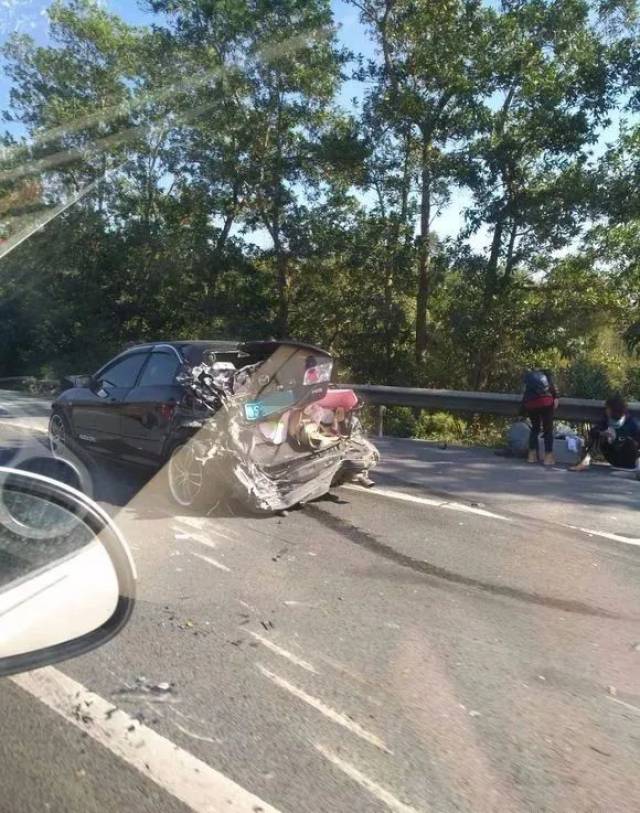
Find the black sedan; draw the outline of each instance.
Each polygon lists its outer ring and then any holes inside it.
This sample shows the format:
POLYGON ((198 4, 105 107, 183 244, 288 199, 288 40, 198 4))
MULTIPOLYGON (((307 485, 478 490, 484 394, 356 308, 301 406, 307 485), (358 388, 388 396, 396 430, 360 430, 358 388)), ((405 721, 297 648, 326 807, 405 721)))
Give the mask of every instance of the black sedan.
POLYGON ((123 352, 90 377, 75 377, 53 405, 48 434, 54 455, 65 456, 72 448, 158 468, 167 462, 168 487, 174 500, 183 507, 208 509, 220 502, 238 499, 257 511, 282 510, 325 494, 331 485, 349 480, 371 485, 367 472, 377 464, 378 452, 365 437, 357 415, 360 405, 354 391, 330 386, 333 358, 323 349, 291 340, 239 343, 223 342, 159 342, 135 346, 123 352))
POLYGON ((238 343, 221 341, 171 341, 136 345, 126 350, 107 363, 92 376, 80 376, 67 382, 72 385, 53 402, 49 428, 50 445, 54 454, 62 454, 69 445, 122 460, 157 467, 167 460, 176 442, 173 417, 177 409, 189 404, 191 396, 179 379, 182 370, 199 365, 207 354, 214 354, 220 360, 236 363, 243 356, 238 343))

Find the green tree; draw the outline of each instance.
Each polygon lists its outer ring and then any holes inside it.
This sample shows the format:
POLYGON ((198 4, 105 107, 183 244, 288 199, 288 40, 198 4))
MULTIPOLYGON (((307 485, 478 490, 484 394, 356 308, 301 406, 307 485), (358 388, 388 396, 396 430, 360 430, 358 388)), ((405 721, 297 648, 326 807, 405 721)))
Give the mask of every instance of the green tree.
MULTIPOLYGON (((471 142, 469 150, 472 169, 469 178, 474 201, 467 213, 468 228, 464 236, 483 230, 489 234, 483 289, 484 312, 480 319, 500 324, 500 294, 512 283, 516 270, 534 272, 538 260, 572 244, 593 211, 597 188, 591 154, 621 89, 616 58, 620 56, 620 43, 606 24, 608 15, 595 16, 593 5, 585 0, 519 1, 506 0, 491 15, 491 37, 485 56, 491 67, 491 96, 484 100, 486 125, 471 142)), ((503 339, 500 330, 479 347, 475 364, 475 386, 483 386, 503 339)))
POLYGON ((418 196, 417 218, 418 246, 415 309, 415 354, 418 364, 424 364, 428 343, 428 309, 433 287, 432 221, 439 206, 448 200, 451 183, 464 172, 458 154, 460 146, 478 126, 476 114, 484 83, 477 59, 487 45, 484 24, 486 12, 480 0, 449 0, 445 2, 416 4, 410 0, 351 0, 361 13, 379 53, 379 59, 370 64, 367 73, 375 84, 367 99, 370 116, 379 119, 381 129, 387 128, 393 133, 399 154, 409 147, 411 151, 410 187, 418 196))
POLYGON ((224 223, 221 235, 228 235, 234 220, 240 216, 244 229, 267 233, 272 249, 263 252, 267 267, 273 264, 277 295, 276 330, 280 336, 289 333, 291 284, 294 269, 293 244, 301 241, 300 228, 305 209, 323 190, 324 175, 314 160, 318 141, 332 117, 332 103, 340 78, 340 54, 336 46, 330 6, 327 0, 281 0, 249 6, 240 0, 231 3, 196 0, 154 0, 153 9, 168 14, 167 36, 176 48, 188 54, 202 72, 215 78, 197 89, 194 105, 211 107, 210 122, 198 123, 183 159, 190 163, 190 174, 211 190, 220 190, 220 178, 224 179, 224 223))

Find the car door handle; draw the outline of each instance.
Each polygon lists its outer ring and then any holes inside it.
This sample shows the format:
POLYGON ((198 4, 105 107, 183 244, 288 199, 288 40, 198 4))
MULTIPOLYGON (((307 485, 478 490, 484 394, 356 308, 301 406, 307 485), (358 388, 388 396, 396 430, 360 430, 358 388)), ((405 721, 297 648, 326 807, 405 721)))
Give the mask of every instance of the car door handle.
POLYGON ((118 402, 116 401, 119 400, 115 397, 111 397, 110 399, 109 397, 109 402, 112 403, 118 402))

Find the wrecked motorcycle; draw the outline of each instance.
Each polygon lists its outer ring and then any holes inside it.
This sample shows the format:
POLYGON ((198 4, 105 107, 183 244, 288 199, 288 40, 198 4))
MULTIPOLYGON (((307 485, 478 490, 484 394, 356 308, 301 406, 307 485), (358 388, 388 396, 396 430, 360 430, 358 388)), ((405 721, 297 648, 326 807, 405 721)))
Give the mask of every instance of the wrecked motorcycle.
POLYGON ((183 372, 179 381, 191 395, 190 405, 181 407, 175 419, 184 428, 185 438, 175 446, 168 462, 168 479, 172 497, 179 505, 200 510, 212 510, 221 503, 238 502, 254 512, 279 512, 320 497, 334 485, 350 482, 373 485, 368 473, 379 461, 378 451, 365 436, 358 415, 360 404, 353 390, 330 387, 333 360, 329 354, 318 348, 294 342, 246 342, 241 348, 242 365, 207 353, 200 364, 183 372))

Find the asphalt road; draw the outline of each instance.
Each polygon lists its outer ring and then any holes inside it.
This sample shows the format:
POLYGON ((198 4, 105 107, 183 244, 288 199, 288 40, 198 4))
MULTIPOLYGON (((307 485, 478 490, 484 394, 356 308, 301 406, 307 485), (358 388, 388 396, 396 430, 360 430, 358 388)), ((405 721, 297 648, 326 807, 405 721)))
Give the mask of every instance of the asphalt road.
MULTIPOLYGON (((304 812, 519 811, 637 811, 640 807, 640 547, 632 534, 639 490, 593 514, 590 485, 581 500, 578 486, 524 489, 521 478, 546 478, 551 487, 565 474, 525 470, 523 464, 488 456, 384 441, 386 457, 378 490, 338 489, 332 497, 280 518, 178 515, 167 500, 162 475, 150 481, 111 465, 95 471, 96 496, 115 518, 129 540, 140 575, 139 601, 130 624, 114 642, 55 670, 129 715, 137 741, 129 748, 125 733, 110 729, 98 701, 71 720, 46 706, 47 693, 6 679, 0 684, 0 715, 4 731, 0 746, 0 811, 183 811, 191 809, 304 812), (248 795, 232 805, 224 786, 211 780, 211 793, 198 803, 180 765, 185 753, 198 759, 198 772, 235 782, 248 795), (157 770, 157 751, 176 749, 175 778, 170 764, 157 770), (500 488, 490 490, 490 477, 499 476, 500 488), (152 689, 168 682, 167 692, 152 689)), ((44 416, 23 413, 24 404, 2 395, 0 405, 10 415, 0 423, 0 445, 4 461, 46 450, 36 430, 44 416)), ((609 488, 607 477, 597 472, 588 481, 600 496, 609 488)))

